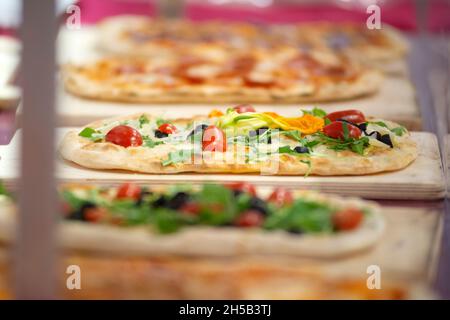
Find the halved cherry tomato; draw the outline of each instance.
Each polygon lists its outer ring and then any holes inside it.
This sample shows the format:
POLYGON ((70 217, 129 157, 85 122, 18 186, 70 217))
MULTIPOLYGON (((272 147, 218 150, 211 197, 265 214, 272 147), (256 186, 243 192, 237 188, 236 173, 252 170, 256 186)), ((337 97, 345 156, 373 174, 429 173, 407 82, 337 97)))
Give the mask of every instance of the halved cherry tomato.
POLYGON ((244 193, 247 193, 254 197, 257 195, 256 192, 255 186, 251 184, 246 182, 235 182, 237 183, 233 183, 226 185, 226 186, 232 190, 236 191, 240 191, 244 193))
POLYGON ((164 123, 158 127, 158 130, 164 133, 168 134, 172 134, 176 132, 177 130, 177 128, 173 125, 168 123, 164 123))
POLYGON ((349 138, 353 138, 355 139, 360 137, 361 135, 361 130, 357 127, 348 123, 344 123, 340 121, 332 122, 333 123, 326 125, 323 129, 324 134, 330 137, 336 139, 344 139, 344 125, 347 125, 348 131, 348 136, 349 138))
POLYGON ((254 227, 262 225, 264 221, 264 219, 263 215, 259 212, 255 210, 249 210, 242 213, 242 214, 238 216, 234 224, 240 227, 254 227))
POLYGON ((107 215, 107 211, 105 208, 97 207, 91 207, 93 208, 89 208, 85 209, 84 216, 85 220, 91 222, 97 222, 101 220, 107 215))
POLYGON ((227 145, 225 133, 222 130, 215 126, 211 125, 206 128, 203 133, 202 146, 202 150, 205 151, 214 151, 225 152, 226 150, 227 145))
POLYGON ((334 122, 341 119, 344 120, 357 124, 362 123, 366 121, 364 114, 361 111, 357 110, 345 110, 341 111, 333 112, 325 116, 325 120, 326 118, 332 122, 334 122))
POLYGON ((179 210, 183 213, 185 213, 191 215, 196 215, 200 213, 201 208, 199 204, 194 202, 186 202, 179 210))
POLYGON ((356 228, 361 222, 363 218, 363 213, 361 210, 354 208, 348 208, 350 209, 345 209, 337 212, 333 215, 332 219, 334 227, 338 230, 351 230, 356 228))
POLYGON ((233 109, 238 113, 255 112, 256 112, 255 108, 253 106, 244 104, 243 105, 239 105, 234 107, 233 109))
POLYGON ((132 146, 130 147, 134 147, 141 146, 143 142, 141 134, 135 129, 129 126, 125 125, 119 125, 110 130, 107 134, 105 138, 106 141, 119 145, 126 148, 132 146))
POLYGON ((126 183, 121 185, 117 191, 116 198, 119 199, 132 199, 137 200, 140 198, 141 194, 141 188, 138 186, 134 184, 130 183, 126 183))
POLYGON ((281 187, 277 187, 270 195, 266 201, 271 202, 277 205, 277 206, 281 206, 292 203, 294 199, 293 198, 292 192, 286 189, 281 187))

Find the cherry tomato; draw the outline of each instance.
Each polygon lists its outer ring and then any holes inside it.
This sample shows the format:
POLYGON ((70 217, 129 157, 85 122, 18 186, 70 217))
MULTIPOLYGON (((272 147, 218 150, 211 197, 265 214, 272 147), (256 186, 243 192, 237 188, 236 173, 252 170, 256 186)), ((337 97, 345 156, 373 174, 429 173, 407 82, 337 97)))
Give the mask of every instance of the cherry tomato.
POLYGON ((137 200, 140 198, 141 194, 141 188, 138 186, 134 184, 130 183, 126 183, 121 185, 117 191, 116 198, 119 199, 132 199, 137 200))
POLYGON ((277 187, 270 195, 267 200, 268 202, 272 202, 278 206, 282 206, 286 204, 290 204, 294 201, 292 193, 288 190, 284 188, 280 187, 277 187))
POLYGON ((60 209, 63 215, 66 216, 70 216, 73 210, 69 203, 66 201, 60 201, 60 209))
POLYGON ((264 219, 263 215, 259 212, 255 210, 249 210, 242 213, 242 214, 238 216, 234 224, 240 227, 254 227, 263 225, 264 219))
POLYGON ((225 152, 227 147, 225 134, 222 130, 215 126, 211 125, 206 128, 203 133, 202 146, 202 150, 205 151, 214 151, 225 152))
POLYGON ((361 210, 354 208, 348 208, 350 209, 345 209, 337 212, 333 215, 332 219, 334 227, 338 230, 351 230, 356 228, 361 222, 363 218, 363 213, 361 210))
POLYGON ((256 112, 255 108, 253 106, 249 105, 242 104, 244 105, 239 105, 234 107, 233 109, 238 113, 255 112, 256 112))
POLYGON ((177 130, 177 128, 173 125, 168 123, 164 123, 158 127, 158 130, 164 133, 168 134, 172 134, 176 132, 177 130))
POLYGON ((186 202, 179 210, 183 213, 185 213, 191 215, 195 215, 199 214, 200 210, 201 209, 199 204, 194 202, 186 202))
POLYGON ((246 182, 235 182, 237 183, 232 183, 227 185, 227 187, 235 191, 240 191, 244 193, 247 193, 254 197, 257 195, 256 192, 255 186, 251 184, 246 182))
MULTIPOLYGON (((343 129, 344 124, 343 122, 337 121, 327 125, 323 128, 323 133, 329 137, 336 139, 344 139, 344 127, 343 129)), ((347 125, 348 131, 348 137, 351 138, 359 138, 361 135, 361 130, 357 127, 348 123, 345 123, 347 125)))
POLYGON ((366 121, 364 114, 361 111, 357 110, 345 110, 341 111, 333 112, 325 116, 325 120, 326 118, 332 122, 334 122, 340 119, 348 121, 357 124, 362 123, 366 121))
POLYGON ((103 219, 107 214, 107 212, 105 208, 97 207, 91 207, 93 208, 89 208, 85 209, 84 216, 85 220, 88 221, 93 222, 97 222, 103 219))
POLYGON ((110 130, 107 134, 105 138, 106 141, 126 148, 131 146, 132 147, 141 146, 143 142, 141 134, 135 129, 129 126, 123 125, 119 125, 110 130))

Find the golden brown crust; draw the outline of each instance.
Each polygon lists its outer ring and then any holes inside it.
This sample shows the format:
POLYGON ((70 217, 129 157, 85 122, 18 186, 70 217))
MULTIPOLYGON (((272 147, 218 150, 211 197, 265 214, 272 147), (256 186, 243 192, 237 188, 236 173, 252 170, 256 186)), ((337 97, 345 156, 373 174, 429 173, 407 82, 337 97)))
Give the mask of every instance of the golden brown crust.
MULTIPOLYGON (((365 157, 352 152, 330 152, 324 157, 313 156, 309 158, 311 165, 299 161, 296 157, 288 155, 275 155, 267 161, 252 163, 242 163, 238 161, 201 161, 201 163, 179 163, 167 166, 163 166, 161 162, 168 158, 168 153, 175 150, 174 146, 166 144, 151 148, 135 147, 125 148, 106 142, 94 142, 79 136, 77 131, 71 131, 65 135, 60 146, 60 152, 64 159, 74 162, 82 166, 94 169, 115 169, 156 174, 165 173, 169 174, 185 172, 212 173, 256 173, 267 172, 269 163, 275 175, 304 175, 308 173, 312 175, 363 175, 398 170, 407 166, 417 158, 417 151, 415 142, 408 137, 404 137, 399 145, 394 148, 384 149, 370 154, 365 157)), ((88 125, 89 127, 96 128, 102 125, 104 121, 98 121, 88 125)), ((236 159, 236 155, 232 151, 224 154, 223 160, 228 156, 232 159, 236 159)), ((116 118, 114 120, 136 119, 139 115, 116 118)), ((203 153, 204 158, 212 157, 211 153, 203 153)), ((187 120, 178 120, 184 122, 187 120)))
MULTIPOLYGON (((346 256, 358 252, 367 250, 375 245, 384 232, 384 219, 378 206, 374 203, 354 198, 346 198, 307 191, 297 191, 294 196, 326 204, 334 208, 355 208, 368 211, 362 223, 354 230, 330 234, 309 234, 299 235, 280 230, 269 231, 256 228, 245 229, 241 228, 222 228, 203 226, 193 226, 187 227, 175 233, 166 235, 152 231, 149 226, 131 227, 122 227, 104 224, 99 224, 83 222, 64 221, 59 228, 59 236, 60 244, 63 248, 77 251, 119 255, 144 256, 151 257, 171 255, 175 256, 198 257, 204 256, 215 257, 222 257, 275 256, 280 257, 297 256, 315 258, 329 258, 346 256)), ((0 241, 8 243, 13 242, 16 219, 14 209, 11 203, 0 203, 0 241)))
POLYGON ((66 264, 79 265, 83 271, 82 290, 72 290, 62 289, 66 297, 77 299, 270 299, 415 299, 426 299, 432 297, 428 292, 401 282, 385 279, 381 290, 368 290, 365 278, 345 277, 338 278, 327 275, 312 265, 308 265, 303 262, 289 259, 277 259, 277 262, 259 259, 184 259, 174 258, 140 259, 133 258, 116 259, 88 256, 73 255, 65 260, 66 264))
POLYGON ((91 79, 81 72, 79 67, 73 66, 65 66, 63 73, 64 83, 67 91, 83 98, 108 101, 139 103, 256 103, 273 103, 323 102, 352 99, 377 92, 382 81, 382 74, 374 70, 361 71, 355 80, 338 82, 329 81, 320 85, 312 92, 308 92, 308 85, 299 92, 293 92, 289 90, 241 87, 237 88, 222 86, 216 86, 211 92, 200 85, 185 85, 181 87, 165 88, 144 88, 137 86, 124 86, 118 87, 99 81, 91 79))
POLYGON ((264 30, 247 23, 222 23, 215 21, 211 22, 193 23, 183 20, 168 21, 151 19, 138 16, 126 15, 105 19, 99 26, 101 48, 110 53, 126 55, 151 56, 161 52, 170 54, 171 50, 181 47, 185 49, 200 46, 206 44, 228 50, 248 50, 260 46, 271 48, 279 46, 293 46, 297 48, 306 47, 312 49, 341 52, 346 54, 353 59, 378 66, 404 58, 408 50, 408 43, 398 30, 384 23, 381 30, 369 30, 364 24, 317 22, 287 25, 283 26, 265 26, 264 30), (232 43, 234 39, 239 39, 237 46, 232 43), (116 41, 111 41, 112 36, 116 41))

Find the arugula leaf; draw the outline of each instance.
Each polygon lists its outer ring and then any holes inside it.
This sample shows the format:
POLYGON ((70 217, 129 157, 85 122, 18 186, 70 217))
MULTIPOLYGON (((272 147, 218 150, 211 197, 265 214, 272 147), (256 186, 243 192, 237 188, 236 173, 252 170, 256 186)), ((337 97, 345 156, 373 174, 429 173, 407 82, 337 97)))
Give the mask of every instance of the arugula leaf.
POLYGON ((165 120, 161 118, 159 118, 156 120, 156 124, 158 127, 162 125, 163 124, 167 123, 170 124, 171 122, 172 121, 165 120))
POLYGON ((104 134, 99 131, 89 127, 85 127, 79 134, 79 136, 89 139, 95 142, 103 139, 104 138, 104 134))
POLYGON ((313 233, 322 232, 329 233, 333 232, 333 227, 332 218, 333 210, 325 204, 323 204, 309 200, 301 199, 296 199, 291 207, 283 208, 277 213, 268 217, 264 225, 265 229, 281 229, 299 232, 308 232, 313 233))
POLYGON ((292 150, 290 146, 281 146, 283 147, 279 147, 278 153, 282 154, 285 153, 283 154, 299 155, 298 153, 293 150, 292 150))
POLYGON ((61 192, 61 197, 68 203, 71 208, 75 210, 79 210, 87 201, 86 199, 78 197, 76 194, 68 190, 65 190, 61 192))
POLYGON ((406 128, 402 126, 401 126, 391 129, 383 122, 381 121, 377 121, 373 122, 370 123, 372 123, 379 126, 386 128, 395 134, 395 135, 400 136, 401 136, 407 132, 406 128))
POLYGON ((161 208, 156 211, 153 220, 158 231, 164 234, 176 232, 182 225, 182 219, 180 214, 175 211, 170 210, 161 208))
POLYGON ((192 150, 180 150, 178 151, 174 151, 169 153, 168 155, 168 159, 162 161, 161 163, 163 166, 167 166, 173 164, 184 162, 192 157, 192 150))
POLYGON ((312 151, 314 147, 321 143, 317 140, 308 140, 307 138, 303 138, 301 137, 301 133, 297 130, 292 130, 290 131, 281 131, 281 134, 283 134, 299 142, 302 146, 306 147, 310 150, 312 151))
POLYGON ((209 184, 205 184, 200 192, 194 196, 194 202, 198 202, 201 208, 199 217, 202 223, 212 225, 221 225, 231 223, 237 215, 237 205, 234 198, 233 193, 230 189, 222 185, 209 184))
POLYGON ((312 162, 309 160, 300 160, 300 162, 301 162, 308 165, 308 169, 306 173, 305 172, 305 177, 309 176, 310 172, 311 174, 312 166, 312 162))
POLYGON ((405 127, 401 126, 399 127, 397 127, 390 130, 392 132, 396 135, 399 136, 403 136, 407 131, 405 127))
POLYGON ((310 111, 308 110, 302 110, 303 114, 307 114, 322 118, 324 118, 327 114, 327 112, 322 109, 315 107, 310 111))
POLYGON ((379 126, 386 128, 388 128, 388 127, 384 122, 380 121, 376 121, 374 122, 370 122, 372 123, 379 126))
POLYGON ((325 126, 331 124, 332 122, 330 119, 326 118, 324 120, 324 124, 325 126))
POLYGON ((343 132, 343 134, 344 140, 348 140, 349 138, 349 131, 348 124, 346 122, 342 122, 343 132))
POLYGON ((145 123, 146 124, 150 122, 148 118, 145 114, 144 114, 140 116, 139 119, 139 125, 141 129, 145 123))
POLYGON ((103 139, 102 138, 102 133, 92 128, 88 127, 85 127, 79 134, 79 136, 90 139, 95 141, 103 139))
POLYGON ((162 141, 157 141, 152 139, 148 136, 144 136, 143 139, 143 146, 150 148, 154 148, 156 146, 165 143, 162 141))
POLYGON ((314 134, 319 140, 321 144, 325 144, 328 148, 335 151, 339 151, 350 150, 363 156, 365 148, 369 146, 369 137, 362 137, 358 139, 350 138, 342 140, 340 139, 336 139, 326 136, 323 132, 319 132, 314 134))
POLYGON ((305 139, 301 137, 301 133, 297 130, 290 130, 288 131, 281 131, 280 133, 297 141, 303 143, 305 139))

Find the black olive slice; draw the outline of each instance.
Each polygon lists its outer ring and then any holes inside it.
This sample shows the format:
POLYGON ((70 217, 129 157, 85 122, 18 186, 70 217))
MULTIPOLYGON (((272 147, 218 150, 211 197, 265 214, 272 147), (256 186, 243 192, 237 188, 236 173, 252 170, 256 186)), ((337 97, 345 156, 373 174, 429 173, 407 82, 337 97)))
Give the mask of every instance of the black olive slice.
POLYGON ((160 131, 161 130, 155 130, 155 137, 158 138, 164 138, 168 137, 168 134, 160 131))
POLYGON ((190 197, 190 196, 188 193, 184 192, 177 192, 172 198, 168 200, 166 206, 171 209, 176 210, 180 208, 189 201, 190 197))
POLYGON ((90 202, 86 202, 77 210, 71 213, 68 217, 69 220, 79 220, 84 221, 86 220, 85 215, 87 209, 96 208, 96 205, 90 202))
POLYGON ((306 147, 302 146, 298 146, 294 148, 294 151, 298 153, 309 153, 309 149, 306 147))
POLYGON ((167 203, 167 199, 163 196, 165 195, 162 195, 151 204, 153 208, 165 207, 167 203))
POLYGON ((260 212, 261 214, 266 215, 267 215, 268 211, 267 209, 266 202, 260 198, 258 197, 252 197, 250 200, 249 205, 249 209, 252 209, 260 212))
POLYGON ((383 134, 385 135, 381 135, 381 137, 376 139, 378 140, 385 144, 391 146, 389 147, 393 148, 393 144, 389 134, 383 134))

